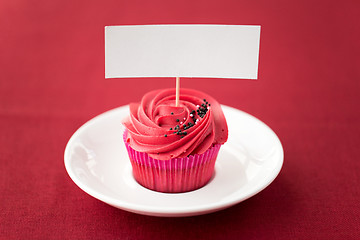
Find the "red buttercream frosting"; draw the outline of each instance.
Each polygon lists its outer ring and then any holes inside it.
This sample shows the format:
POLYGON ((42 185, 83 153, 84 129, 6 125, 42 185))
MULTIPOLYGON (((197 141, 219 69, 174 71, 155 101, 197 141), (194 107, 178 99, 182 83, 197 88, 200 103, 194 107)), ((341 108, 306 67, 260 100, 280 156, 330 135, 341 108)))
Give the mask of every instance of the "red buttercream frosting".
POLYGON ((162 160, 168 160, 174 158, 180 158, 203 153, 215 144, 222 144, 227 141, 228 131, 226 120, 220 105, 214 98, 202 92, 190 89, 180 89, 179 106, 175 107, 175 89, 164 89, 152 91, 144 95, 140 103, 130 103, 130 116, 123 120, 123 124, 127 130, 126 140, 134 150, 147 153, 151 158, 162 160))

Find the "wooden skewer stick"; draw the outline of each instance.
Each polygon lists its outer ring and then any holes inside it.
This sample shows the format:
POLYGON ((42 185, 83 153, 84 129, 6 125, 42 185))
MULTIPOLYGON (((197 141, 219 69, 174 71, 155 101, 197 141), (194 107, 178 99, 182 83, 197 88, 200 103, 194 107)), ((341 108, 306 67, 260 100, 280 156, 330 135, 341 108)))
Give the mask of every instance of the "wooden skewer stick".
POLYGON ((176 107, 180 106, 179 105, 180 88, 180 78, 178 77, 176 77, 176 107))

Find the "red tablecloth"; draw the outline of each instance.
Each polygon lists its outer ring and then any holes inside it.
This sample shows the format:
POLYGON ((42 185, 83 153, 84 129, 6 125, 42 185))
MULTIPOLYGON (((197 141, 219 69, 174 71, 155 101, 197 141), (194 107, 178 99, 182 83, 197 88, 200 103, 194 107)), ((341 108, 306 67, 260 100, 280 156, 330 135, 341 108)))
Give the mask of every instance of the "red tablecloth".
POLYGON ((11 0, 0 1, 0 239, 240 239, 360 239, 360 123, 359 98, 360 90, 360 40, 359 1, 280 1, 121 1, 39 1, 11 0), (104 26, 120 24, 161 24, 165 23, 258 24, 262 26, 259 74, 259 80, 182 79, 182 86, 199 89, 212 95, 222 103, 244 110, 267 123, 278 135, 284 145, 285 157, 283 168, 276 180, 267 188, 255 196, 226 210, 202 216, 183 218, 161 218, 138 215, 114 208, 91 197, 78 188, 67 175, 63 162, 63 152, 68 139, 84 122, 105 111, 138 100, 147 91, 160 87, 174 87, 173 79, 146 79, 104 80, 104 26))

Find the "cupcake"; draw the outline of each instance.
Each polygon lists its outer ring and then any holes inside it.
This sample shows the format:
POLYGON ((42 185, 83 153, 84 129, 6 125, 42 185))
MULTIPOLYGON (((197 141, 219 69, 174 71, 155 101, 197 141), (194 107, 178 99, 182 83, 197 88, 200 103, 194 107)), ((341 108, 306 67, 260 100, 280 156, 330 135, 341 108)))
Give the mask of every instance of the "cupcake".
POLYGON ((220 105, 214 98, 202 92, 189 89, 181 89, 178 107, 175 105, 175 89, 163 89, 150 92, 144 95, 140 103, 130 103, 130 115, 122 121, 125 128, 123 136, 132 166, 134 179, 145 188, 160 192, 174 193, 191 191, 202 187, 207 184, 213 175, 215 162, 221 145, 227 141, 228 133, 227 124, 220 105))

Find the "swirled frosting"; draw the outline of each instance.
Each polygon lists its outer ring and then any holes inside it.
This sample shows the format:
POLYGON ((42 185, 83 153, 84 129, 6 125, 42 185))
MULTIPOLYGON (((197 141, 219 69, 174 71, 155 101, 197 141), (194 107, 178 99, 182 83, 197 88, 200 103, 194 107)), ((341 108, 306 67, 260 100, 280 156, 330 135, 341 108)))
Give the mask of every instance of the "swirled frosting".
POLYGON ((151 158, 162 160, 166 160, 178 157, 182 158, 191 155, 203 153, 215 144, 222 144, 226 142, 228 135, 228 130, 226 121, 220 105, 214 98, 202 92, 190 89, 181 89, 180 93, 179 106, 175 106, 175 89, 164 89, 152 91, 144 95, 140 103, 130 103, 130 116, 124 119, 122 123, 127 130, 126 140, 134 150, 148 153, 151 158))

